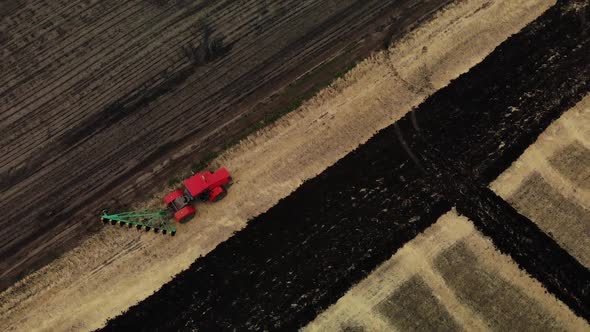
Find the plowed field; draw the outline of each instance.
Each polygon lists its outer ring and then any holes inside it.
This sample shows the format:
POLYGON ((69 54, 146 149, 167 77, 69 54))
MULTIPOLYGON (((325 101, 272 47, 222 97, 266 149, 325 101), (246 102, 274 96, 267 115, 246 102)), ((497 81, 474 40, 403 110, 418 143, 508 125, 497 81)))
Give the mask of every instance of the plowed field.
MULTIPOLYGON (((419 105, 422 101, 479 62, 504 40, 524 27, 552 5, 554 1, 494 2, 474 0, 454 4, 437 13, 435 17, 398 42, 389 50, 373 56, 297 111, 283 118, 274 126, 252 136, 215 162, 229 167, 235 175, 236 182, 227 198, 217 205, 200 207, 199 222, 188 224, 181 229, 174 240, 110 228, 104 229, 58 260, 24 279, 0 295, 2 306, 1 321, 11 329, 43 328, 51 330, 72 328, 87 329, 101 326, 107 317, 112 317, 149 295, 200 256, 205 255, 220 243, 245 226, 248 220, 272 207, 280 199, 287 196, 306 180, 316 176, 376 133, 419 105)), ((179 150, 179 160, 198 147, 200 142, 179 150)), ((148 174, 133 185, 141 186, 153 179, 148 174)), ((316 315, 308 307, 303 317, 307 320, 316 315)), ((336 299, 338 294, 331 294, 330 299, 336 299)), ((420 8, 409 4, 408 8, 420 8)), ((109 131, 101 129, 98 134, 109 131)))
POLYGON ((19 276, 62 253, 97 228, 96 215, 102 208, 121 209, 160 191, 163 183, 173 182, 179 172, 186 172, 208 154, 231 142, 249 127, 258 123, 268 113, 285 107, 355 61, 388 43, 444 5, 449 0, 415 1, 329 1, 299 0, 275 2, 256 0, 195 1, 137 0, 131 1, 101 0, 81 1, 58 0, 54 1, 0 1, 0 50, 2 57, 0 64, 0 209, 5 210, 0 226, 4 230, 0 236, 0 289, 4 289, 19 276), (313 76, 293 86, 286 87, 307 73, 313 76))

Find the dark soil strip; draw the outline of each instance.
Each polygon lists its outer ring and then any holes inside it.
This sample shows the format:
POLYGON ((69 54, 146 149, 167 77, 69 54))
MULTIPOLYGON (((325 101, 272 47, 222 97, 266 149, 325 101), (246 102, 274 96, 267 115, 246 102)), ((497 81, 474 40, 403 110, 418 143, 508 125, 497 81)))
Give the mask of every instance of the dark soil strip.
MULTIPOLYGON (((578 315, 590 319, 590 307, 586 304, 590 303, 590 271, 580 263, 528 218, 518 213, 515 208, 498 196, 484 184, 475 181, 467 168, 460 169, 455 162, 436 151, 425 146, 419 147, 420 143, 427 143, 418 139, 408 152, 413 156, 425 173, 441 175, 428 177, 435 189, 456 206, 459 213, 468 217, 482 233, 490 237, 500 251, 511 256, 519 266, 544 284, 546 288, 564 302, 578 315), (416 155, 413 151, 419 151, 416 155)), ((400 123, 407 125, 408 121, 400 123)))
POLYGON ((588 12, 567 11, 561 2, 528 27, 501 45, 494 53, 468 73, 457 79, 399 122, 397 126, 387 128, 314 179, 309 180, 294 193, 264 214, 251 221, 246 228, 199 260, 152 296, 130 309, 127 313, 108 322, 106 330, 137 329, 163 330, 196 329, 200 330, 241 329, 294 329, 307 323, 403 245, 422 231, 453 205, 472 219, 480 230, 492 238, 501 250, 511 255, 517 262, 580 315, 588 319, 587 309, 580 305, 588 295, 588 272, 529 221, 485 188, 486 184, 505 169, 549 124, 590 90, 590 35, 583 19, 588 17, 588 12))
POLYGON ((489 189, 463 188, 467 190, 462 196, 462 200, 458 201, 457 210, 474 221, 476 227, 484 234, 491 237, 495 245, 501 252, 509 254, 519 266, 544 284, 546 288, 566 304, 578 315, 590 321, 590 271, 582 265, 565 250, 560 247, 551 237, 541 231, 535 223, 518 213, 515 209, 489 189))

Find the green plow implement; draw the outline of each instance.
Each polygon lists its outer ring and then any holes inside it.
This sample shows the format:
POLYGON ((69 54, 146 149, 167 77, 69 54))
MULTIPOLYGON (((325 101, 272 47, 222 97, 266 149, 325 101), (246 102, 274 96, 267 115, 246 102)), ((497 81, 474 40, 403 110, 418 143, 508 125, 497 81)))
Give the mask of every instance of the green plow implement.
POLYGON ((166 210, 149 210, 137 211, 123 212, 115 214, 109 214, 105 209, 101 213, 101 221, 106 224, 110 222, 113 225, 119 224, 122 227, 126 225, 130 228, 135 227, 139 230, 143 229, 147 231, 153 230, 157 233, 161 231, 164 235, 169 234, 174 237, 176 230, 169 218, 166 210))

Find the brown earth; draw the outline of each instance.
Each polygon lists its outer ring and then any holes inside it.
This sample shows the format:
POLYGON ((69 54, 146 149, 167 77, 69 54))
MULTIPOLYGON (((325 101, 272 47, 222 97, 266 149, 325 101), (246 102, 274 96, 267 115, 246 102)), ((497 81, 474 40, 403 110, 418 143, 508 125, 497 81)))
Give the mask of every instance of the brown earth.
POLYGON ((272 2, 259 0, 191 1, 153 0, 115 1, 26 1, 10 2, 3 0, 1 8, 0 37, 2 60, 0 67, 0 206, 5 212, 0 224, 5 231, 0 236, 0 289, 7 287, 12 281, 77 244, 81 238, 97 229, 95 218, 101 208, 121 209, 136 201, 149 198, 160 189, 161 183, 174 182, 180 170, 187 172, 191 166, 260 124, 272 112, 280 113, 293 108, 291 103, 315 90, 335 75, 424 19, 449 0, 413 1, 290 1, 272 2))
MULTIPOLYGON (((511 34, 517 32, 555 2, 551 1, 532 1, 522 2, 470 0, 451 5, 397 43, 386 52, 380 53, 361 63, 342 79, 320 93, 301 108, 279 120, 275 125, 249 137, 213 163, 226 165, 233 173, 236 180, 225 200, 214 206, 200 206, 198 221, 181 226, 175 239, 113 228, 105 228, 53 263, 30 275, 0 294, 0 322, 10 330, 43 329, 47 330, 88 329, 101 326, 107 317, 111 317, 150 294, 201 255, 205 254, 245 225, 248 219, 268 209, 299 186, 303 181, 316 175, 372 136, 376 131, 389 125, 416 106, 429 95, 480 61, 511 34)), ((153 200, 137 207, 158 203, 168 188, 158 188, 162 190, 153 200)), ((194 150, 194 145, 178 152, 180 158, 194 150)))
POLYGON ((490 241, 477 231, 469 220, 451 211, 440 218, 436 223, 397 252, 391 259, 384 263, 306 327, 305 331, 330 331, 345 330, 351 327, 358 331, 408 331, 431 330, 455 331, 459 330, 474 331, 533 331, 550 330, 585 331, 590 327, 584 320, 576 316, 561 302, 547 292, 540 283, 523 272, 509 257, 498 252, 490 241))

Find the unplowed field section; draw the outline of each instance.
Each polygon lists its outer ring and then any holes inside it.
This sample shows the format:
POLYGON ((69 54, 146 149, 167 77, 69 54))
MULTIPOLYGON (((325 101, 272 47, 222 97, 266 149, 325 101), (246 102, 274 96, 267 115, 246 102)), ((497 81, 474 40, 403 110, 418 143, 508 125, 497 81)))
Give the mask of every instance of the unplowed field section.
POLYGON ((588 323, 577 317, 563 304, 545 290, 540 283, 521 270, 510 257, 499 253, 491 241, 476 230, 473 223, 463 216, 458 216, 454 210, 443 216, 432 226, 400 249, 387 261, 382 264, 306 327, 305 331, 411 331, 501 331, 505 330, 524 331, 586 331, 589 327, 588 323))
POLYGON ((252 330, 301 327, 339 298, 351 287, 408 241, 429 226, 452 205, 456 205, 501 251, 510 255, 517 263, 580 316, 588 319, 590 272, 525 217, 489 190, 486 186, 513 162, 549 124, 577 102, 590 90, 590 47, 589 6, 574 6, 568 1, 561 1, 541 17, 501 45, 481 63, 438 92, 396 124, 383 130, 366 143, 315 178, 304 183, 298 190, 265 213, 251 221, 246 228, 199 260, 156 293, 107 325, 107 329, 142 328, 217 330, 239 327, 252 330))
POLYGON ((260 120, 277 99, 269 97, 323 63, 335 59, 332 70, 340 70, 399 35, 440 8, 448 0, 409 1, 340 1, 292 0, 276 2, 258 0, 192 1, 0 1, 0 55, 0 208, 4 213, 0 225, 4 231, 0 236, 0 290, 30 267, 36 267, 73 244, 94 226, 97 213, 102 207, 122 208, 155 192, 180 169, 186 170, 204 154, 230 141, 246 127, 260 120))

